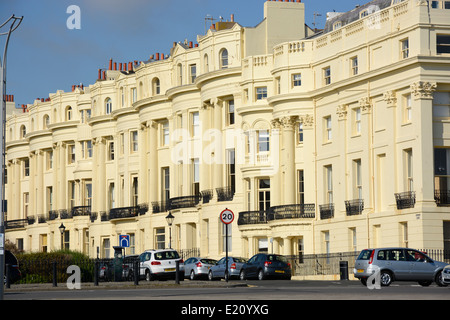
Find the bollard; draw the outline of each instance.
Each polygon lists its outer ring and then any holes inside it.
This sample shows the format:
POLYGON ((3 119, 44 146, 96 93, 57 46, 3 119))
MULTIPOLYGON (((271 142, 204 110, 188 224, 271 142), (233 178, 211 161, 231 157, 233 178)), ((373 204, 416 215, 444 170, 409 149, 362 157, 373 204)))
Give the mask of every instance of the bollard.
POLYGON ((176 284, 180 284, 179 273, 179 266, 180 262, 178 259, 176 262, 176 273, 175 280, 176 284))
POLYGON ((98 286, 99 284, 99 263, 98 258, 95 262, 94 267, 94 286, 98 286))
POLYGON ((6 288, 10 289, 11 279, 11 266, 10 264, 6 264, 6 288))
POLYGON ((57 267, 56 269, 57 263, 55 262, 52 263, 53 267, 53 287, 57 287, 57 267))
POLYGON ((139 267, 139 262, 137 259, 134 263, 134 271, 133 269, 134 275, 134 285, 139 285, 139 271, 140 265, 139 267))
POLYGON ((340 261, 340 280, 349 280, 348 267, 348 261, 340 261))

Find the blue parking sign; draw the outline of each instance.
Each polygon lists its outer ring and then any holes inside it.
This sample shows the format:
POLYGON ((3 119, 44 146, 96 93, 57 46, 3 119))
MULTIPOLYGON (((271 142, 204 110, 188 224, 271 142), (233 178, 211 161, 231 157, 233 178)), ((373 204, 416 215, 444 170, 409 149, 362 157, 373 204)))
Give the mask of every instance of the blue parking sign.
POLYGON ((130 246, 130 235, 120 235, 119 238, 119 246, 126 248, 129 248, 130 246))

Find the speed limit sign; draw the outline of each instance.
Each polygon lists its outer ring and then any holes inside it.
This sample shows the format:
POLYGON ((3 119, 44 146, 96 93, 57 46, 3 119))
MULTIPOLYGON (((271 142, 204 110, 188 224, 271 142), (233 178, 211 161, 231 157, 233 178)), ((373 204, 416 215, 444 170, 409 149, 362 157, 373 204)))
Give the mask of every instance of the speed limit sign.
POLYGON ((225 224, 231 224, 234 220, 235 217, 233 212, 231 210, 227 209, 226 209, 221 212, 220 217, 221 221, 225 224))

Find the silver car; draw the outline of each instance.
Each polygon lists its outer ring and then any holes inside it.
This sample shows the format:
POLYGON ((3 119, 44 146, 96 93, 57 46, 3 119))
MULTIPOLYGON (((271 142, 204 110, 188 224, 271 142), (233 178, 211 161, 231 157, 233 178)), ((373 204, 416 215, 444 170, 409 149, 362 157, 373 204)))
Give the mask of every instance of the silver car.
MULTIPOLYGON (((246 259, 238 257, 228 257, 228 271, 227 275, 229 275, 229 279, 233 278, 239 278, 240 272, 242 267, 247 261, 246 259)), ((217 264, 210 268, 208 275, 208 279, 212 281, 213 280, 222 278, 226 279, 225 268, 226 270, 226 258, 224 257, 218 261, 217 264)))
POLYGON ((443 282, 442 271, 448 264, 433 260, 424 253, 410 248, 380 248, 378 249, 367 249, 363 250, 355 261, 354 276, 359 279, 365 286, 370 281, 378 279, 380 286, 388 286, 394 281, 416 281, 423 286, 428 286, 434 281, 440 286, 446 286, 447 284, 443 282))
POLYGON ((209 269, 214 265, 216 264, 217 260, 205 258, 196 257, 192 257, 192 258, 187 259, 184 264, 185 268, 185 276, 192 280, 202 277, 207 277, 209 269))
POLYGON ((442 273, 442 278, 443 282, 447 285, 450 284, 450 265, 445 267, 442 273))

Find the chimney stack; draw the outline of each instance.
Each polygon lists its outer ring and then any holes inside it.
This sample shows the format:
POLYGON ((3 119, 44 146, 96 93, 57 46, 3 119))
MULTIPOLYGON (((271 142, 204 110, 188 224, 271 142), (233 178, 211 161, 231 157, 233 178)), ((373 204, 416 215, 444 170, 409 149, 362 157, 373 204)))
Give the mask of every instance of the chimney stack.
POLYGON ((109 64, 109 70, 112 70, 113 61, 111 57, 109 64))

